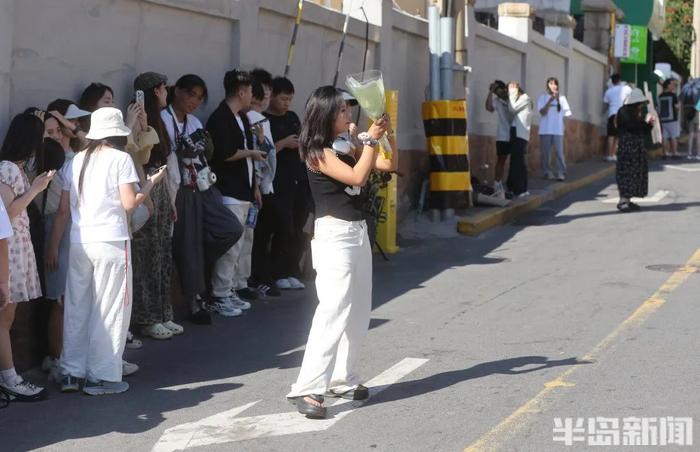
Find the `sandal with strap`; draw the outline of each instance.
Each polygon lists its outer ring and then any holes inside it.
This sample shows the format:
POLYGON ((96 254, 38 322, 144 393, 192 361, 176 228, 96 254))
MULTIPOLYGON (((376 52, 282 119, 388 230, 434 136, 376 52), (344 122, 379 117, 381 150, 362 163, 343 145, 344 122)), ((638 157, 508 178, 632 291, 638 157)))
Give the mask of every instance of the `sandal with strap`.
POLYGON ((150 325, 143 328, 141 332, 143 336, 147 336, 153 338, 153 339, 164 340, 172 338, 174 333, 170 330, 160 323, 150 325))
POLYGON ((324 401, 324 397, 320 395, 311 394, 300 396, 287 398, 292 404, 296 405, 298 412, 305 415, 307 418, 314 419, 326 419, 327 409, 321 405, 324 401), (318 403, 318 405, 312 403, 306 400, 307 397, 318 403))
POLYGON ((325 395, 327 397, 337 398, 341 398, 349 400, 365 400, 369 398, 369 392, 368 388, 360 384, 358 384, 355 388, 342 392, 333 391, 332 388, 328 390, 325 395))

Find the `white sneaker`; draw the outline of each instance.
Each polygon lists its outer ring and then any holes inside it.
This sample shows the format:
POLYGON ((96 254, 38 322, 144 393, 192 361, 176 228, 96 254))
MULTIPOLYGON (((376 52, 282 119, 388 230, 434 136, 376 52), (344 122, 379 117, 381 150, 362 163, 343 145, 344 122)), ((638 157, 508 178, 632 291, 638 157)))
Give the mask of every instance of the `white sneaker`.
POLYGON ((554 175, 550 172, 546 172, 544 175, 544 179, 549 180, 554 180, 554 175))
POLYGON ((88 380, 85 383, 83 390, 85 394, 97 396, 99 395, 116 394, 126 392, 129 388, 129 384, 123 381, 115 382, 100 381, 94 382, 88 380))
POLYGON ((241 310, 241 311, 250 309, 251 308, 251 304, 250 303, 246 301, 241 299, 235 292, 232 292, 232 294, 229 298, 231 302, 231 305, 233 308, 241 310))
POLYGON ((168 322, 163 323, 163 326, 168 329, 174 334, 172 335, 179 335, 184 333, 184 328, 180 325, 172 321, 168 321, 168 322))
POLYGON ((3 391, 13 398, 19 401, 34 401, 43 400, 47 398, 48 393, 46 389, 35 385, 22 379, 22 377, 18 376, 13 384, 2 381, 0 385, 3 391))
POLYGON ((234 317, 242 315, 242 310, 235 307, 231 298, 229 297, 213 297, 213 302, 209 304, 209 308, 220 315, 226 317, 234 317))
POLYGON ((525 198, 530 196, 529 190, 525 192, 521 193, 516 197, 519 199, 525 198))
POLYGON ((559 181, 565 181, 566 179, 565 175, 561 173, 560 173, 556 176, 556 180, 559 181))
POLYGON ((298 279, 293 277, 286 278, 289 283, 291 287, 291 289, 298 290, 305 289, 305 285, 299 280, 298 279))
POLYGON ((285 278, 282 279, 278 279, 276 282, 277 287, 281 290, 288 290, 293 289, 289 280, 285 278))
POLYGON ((124 376, 128 376, 132 375, 138 371, 139 370, 139 366, 133 363, 130 363, 124 360, 122 360, 122 375, 124 376))

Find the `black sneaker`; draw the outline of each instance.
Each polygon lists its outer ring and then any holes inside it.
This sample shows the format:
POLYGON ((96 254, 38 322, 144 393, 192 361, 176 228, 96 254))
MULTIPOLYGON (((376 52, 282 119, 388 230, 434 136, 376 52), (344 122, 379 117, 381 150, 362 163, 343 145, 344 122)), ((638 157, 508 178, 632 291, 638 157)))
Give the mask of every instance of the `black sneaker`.
POLYGON ((630 201, 629 204, 631 210, 634 211, 640 211, 641 209, 641 207, 637 204, 635 203, 630 201))
POLYGON ((254 301, 258 299, 258 293, 254 290, 247 287, 243 289, 239 289, 235 291, 239 297, 249 301, 254 301))
POLYGON ((629 202, 621 202, 617 204, 617 209, 621 212, 625 213, 630 212, 634 209, 631 207, 629 202))
POLYGON ((272 282, 268 285, 266 284, 262 284, 258 289, 259 292, 264 294, 264 296, 280 297, 281 296, 281 292, 280 290, 274 282, 272 282))

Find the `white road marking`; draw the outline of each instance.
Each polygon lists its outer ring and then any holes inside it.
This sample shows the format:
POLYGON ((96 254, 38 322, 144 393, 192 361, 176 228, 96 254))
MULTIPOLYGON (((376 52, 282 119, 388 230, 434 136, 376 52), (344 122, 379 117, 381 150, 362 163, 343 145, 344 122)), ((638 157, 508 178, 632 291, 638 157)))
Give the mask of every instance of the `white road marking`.
MULTIPOLYGON (((190 448, 266 437, 305 433, 326 430, 359 407, 365 402, 340 399, 329 408, 329 418, 322 420, 310 420, 295 411, 242 418, 236 418, 236 416, 261 401, 256 401, 197 421, 183 424, 167 429, 153 448, 151 452, 171 452, 190 448), (350 403, 350 407, 342 406, 350 403)), ((378 394, 427 362, 427 359, 406 358, 366 383, 371 396, 378 394)))
MULTIPOLYGON (((657 203, 667 196, 671 194, 671 191, 662 190, 658 190, 654 195, 650 197, 640 198, 632 198, 633 202, 641 204, 648 204, 657 203)), ((602 200, 603 203, 610 204, 617 204, 619 201, 619 197, 610 197, 602 200)))
POLYGON ((681 171, 686 172, 700 172, 700 168, 696 167, 690 167, 671 165, 664 165, 665 168, 681 171))

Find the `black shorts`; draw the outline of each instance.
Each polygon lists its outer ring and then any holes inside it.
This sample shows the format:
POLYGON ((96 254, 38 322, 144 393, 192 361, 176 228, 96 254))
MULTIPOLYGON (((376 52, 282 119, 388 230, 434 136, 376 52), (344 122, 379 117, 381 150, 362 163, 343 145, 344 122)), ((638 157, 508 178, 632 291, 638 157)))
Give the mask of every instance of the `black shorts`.
POLYGON ((497 155, 500 156, 505 156, 510 155, 511 151, 510 144, 510 142, 498 141, 496 141, 496 145, 497 155))
POLYGON ((613 115, 608 118, 607 127, 607 136, 610 137, 617 137, 618 135, 618 131, 615 122, 616 115, 613 115))

